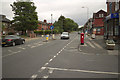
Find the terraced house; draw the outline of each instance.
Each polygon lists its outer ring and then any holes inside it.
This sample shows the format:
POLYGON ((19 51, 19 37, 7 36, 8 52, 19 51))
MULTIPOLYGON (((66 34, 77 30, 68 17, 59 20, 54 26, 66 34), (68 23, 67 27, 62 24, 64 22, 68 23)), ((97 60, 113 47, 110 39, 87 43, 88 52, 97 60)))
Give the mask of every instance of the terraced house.
POLYGON ((5 17, 7 16, 3 15, 0 15, 0 22, 2 25, 2 29, 1 34, 4 34, 5 35, 12 31, 13 31, 10 27, 11 25, 10 20, 5 17))

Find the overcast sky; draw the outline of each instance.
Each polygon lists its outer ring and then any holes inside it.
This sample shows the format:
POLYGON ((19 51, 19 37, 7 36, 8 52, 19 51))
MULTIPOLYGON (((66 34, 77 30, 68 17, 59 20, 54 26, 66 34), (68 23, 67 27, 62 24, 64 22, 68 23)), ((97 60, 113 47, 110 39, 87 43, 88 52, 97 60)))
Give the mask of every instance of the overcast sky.
MULTIPOLYGON (((37 7, 36 11, 38 12, 38 17, 40 21, 43 21, 45 19, 48 21, 46 22, 51 22, 51 14, 53 14, 53 22, 58 20, 58 19, 60 16, 61 15, 65 16, 66 18, 70 18, 74 20, 74 21, 80 25, 84 25, 87 20, 87 7, 89 10, 89 18, 92 17, 92 14, 102 9, 106 11, 107 7, 106 4, 106 0, 32 0, 35 4, 36 8, 37 7), (86 8, 81 8, 84 6, 86 8)), ((15 1, 17 0, 0 0, 3 2, 1 3, 0 1, 0 14, 6 15, 8 19, 12 20, 12 18, 14 15, 12 11, 12 9, 10 5, 11 4, 15 1)))

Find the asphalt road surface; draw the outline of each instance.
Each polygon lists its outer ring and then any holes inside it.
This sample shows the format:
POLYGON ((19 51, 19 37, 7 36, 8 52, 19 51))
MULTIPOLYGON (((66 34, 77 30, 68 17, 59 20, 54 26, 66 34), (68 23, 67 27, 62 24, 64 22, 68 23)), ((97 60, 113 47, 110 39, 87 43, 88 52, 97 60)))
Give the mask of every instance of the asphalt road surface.
POLYGON ((75 32, 74 32, 70 34, 70 39, 66 40, 61 40, 59 34, 56 38, 56 40, 50 40, 47 42, 45 42, 42 38, 29 41, 22 45, 13 46, 9 47, 3 47, 2 50, 2 65, 3 75, 2 73, 3 78, 26 78, 34 80, 37 78, 42 78, 46 79, 51 78, 118 78, 118 56, 116 55, 112 55, 108 54, 108 51, 102 51, 102 48, 97 43, 97 46, 93 45, 94 43, 87 40, 87 37, 85 38, 87 43, 86 42, 85 46, 80 46, 79 35, 75 32), (92 54, 90 53, 94 53, 95 50, 95 53, 97 54, 92 54), (98 56, 97 52, 98 53, 100 54, 98 56), (93 51, 93 52, 89 52, 92 51, 93 51))

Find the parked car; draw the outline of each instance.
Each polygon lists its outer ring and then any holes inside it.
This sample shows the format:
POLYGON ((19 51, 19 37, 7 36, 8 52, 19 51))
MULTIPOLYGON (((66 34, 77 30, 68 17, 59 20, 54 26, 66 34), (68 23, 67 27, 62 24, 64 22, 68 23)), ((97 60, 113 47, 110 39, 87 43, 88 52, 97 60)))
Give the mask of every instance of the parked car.
POLYGON ((24 44, 25 43, 25 39, 20 37, 21 36, 13 35, 9 35, 5 36, 2 40, 2 46, 14 46, 18 44, 24 44))
POLYGON ((69 39, 69 33, 67 32, 62 32, 61 37, 61 39, 69 39))

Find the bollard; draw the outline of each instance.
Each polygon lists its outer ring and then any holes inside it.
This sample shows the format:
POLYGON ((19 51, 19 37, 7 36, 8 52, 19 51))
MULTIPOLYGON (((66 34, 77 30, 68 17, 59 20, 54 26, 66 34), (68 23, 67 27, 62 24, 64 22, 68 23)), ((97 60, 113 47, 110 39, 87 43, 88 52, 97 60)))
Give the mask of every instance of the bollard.
POLYGON ((55 39, 55 35, 53 33, 52 38, 53 39, 55 39))
POLYGON ((42 37, 44 36, 43 34, 42 37))
POLYGON ((48 37, 50 36, 46 35, 46 41, 48 41, 48 37))

